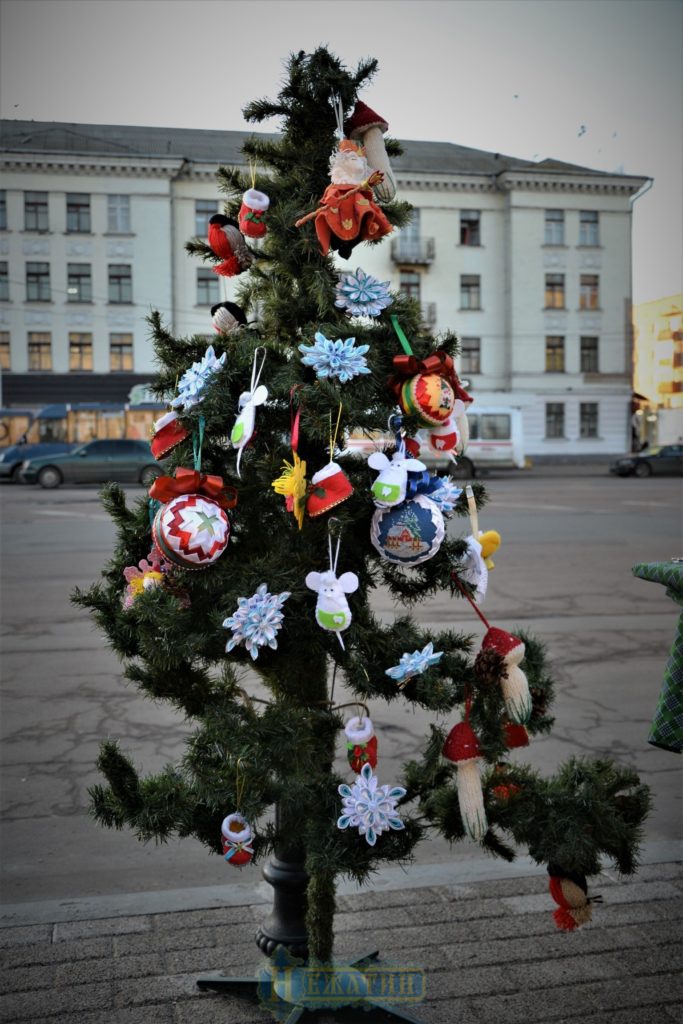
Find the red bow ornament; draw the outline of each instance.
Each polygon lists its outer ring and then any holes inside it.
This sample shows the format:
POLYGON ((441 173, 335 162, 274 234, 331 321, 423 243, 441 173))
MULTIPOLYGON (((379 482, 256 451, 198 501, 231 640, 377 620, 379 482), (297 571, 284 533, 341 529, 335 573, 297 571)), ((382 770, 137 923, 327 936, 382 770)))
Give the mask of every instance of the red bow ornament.
POLYGON ((223 509, 233 509, 237 503, 237 491, 233 487, 224 485, 222 477, 214 475, 204 474, 196 470, 179 467, 176 471, 174 477, 166 476, 159 476, 150 487, 149 496, 165 504, 178 496, 193 494, 202 494, 210 498, 223 509))

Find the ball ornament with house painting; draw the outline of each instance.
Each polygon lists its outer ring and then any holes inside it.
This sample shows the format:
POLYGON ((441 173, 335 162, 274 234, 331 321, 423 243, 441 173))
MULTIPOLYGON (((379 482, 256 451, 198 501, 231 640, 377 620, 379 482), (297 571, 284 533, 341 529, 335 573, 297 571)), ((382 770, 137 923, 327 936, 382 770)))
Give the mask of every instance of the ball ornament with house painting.
POLYGON ((384 560, 409 567, 422 563, 436 554, 444 538, 445 530, 443 515, 437 504, 423 494, 419 494, 400 505, 385 509, 377 509, 373 516, 371 526, 371 541, 384 560))

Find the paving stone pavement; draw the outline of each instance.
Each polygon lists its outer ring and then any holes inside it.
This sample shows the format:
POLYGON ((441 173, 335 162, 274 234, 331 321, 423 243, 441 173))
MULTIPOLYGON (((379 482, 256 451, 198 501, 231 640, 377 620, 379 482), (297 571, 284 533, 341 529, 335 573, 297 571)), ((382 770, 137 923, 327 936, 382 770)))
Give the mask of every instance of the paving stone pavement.
MULTIPOLYGON (((544 875, 498 878, 464 884, 408 887, 338 897, 335 955, 339 960, 378 947, 383 961, 426 969, 426 999, 408 1010, 427 1024, 564 1024, 670 1024, 683 1021, 683 982, 680 969, 683 899, 683 862, 646 863, 632 880, 621 880, 607 871, 593 880, 592 890, 604 896, 591 924, 571 934, 556 930, 544 875)), ((62 911, 57 920, 0 927, 1 999, 0 1020, 6 1024, 204 1024, 265 1024, 274 1017, 252 1000, 198 991, 197 974, 216 971, 251 976, 265 963, 253 944, 253 932, 268 909, 261 903, 200 909, 87 918, 62 911)), ((369 1021, 363 1011, 349 1010, 342 1014, 303 1017, 324 1024, 369 1021)), ((26 906, 27 916, 41 920, 40 903, 26 906)))

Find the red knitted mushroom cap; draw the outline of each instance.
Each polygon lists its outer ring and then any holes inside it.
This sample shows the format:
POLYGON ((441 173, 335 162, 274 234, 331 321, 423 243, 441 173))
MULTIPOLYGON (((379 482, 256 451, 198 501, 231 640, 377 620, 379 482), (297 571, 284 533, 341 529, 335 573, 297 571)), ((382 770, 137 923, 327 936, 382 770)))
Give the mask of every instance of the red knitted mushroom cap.
POLYGON ((481 751, 478 739, 471 726, 466 722, 460 722, 451 729, 443 748, 443 756, 454 762, 460 762, 470 760, 481 756, 481 751))
POLYGON ((498 652, 501 656, 505 657, 515 648, 522 645, 522 641, 513 635, 497 627, 491 627, 486 634, 482 643, 482 650, 488 649, 492 649, 498 652))
POLYGON ((529 745, 529 736, 524 725, 513 723, 506 723, 504 727, 506 746, 510 749, 514 749, 524 747, 529 745))
POLYGON ((390 125, 379 115, 361 101, 357 101, 352 116, 344 123, 344 129, 347 135, 352 139, 360 139, 370 127, 379 127, 384 134, 390 125))

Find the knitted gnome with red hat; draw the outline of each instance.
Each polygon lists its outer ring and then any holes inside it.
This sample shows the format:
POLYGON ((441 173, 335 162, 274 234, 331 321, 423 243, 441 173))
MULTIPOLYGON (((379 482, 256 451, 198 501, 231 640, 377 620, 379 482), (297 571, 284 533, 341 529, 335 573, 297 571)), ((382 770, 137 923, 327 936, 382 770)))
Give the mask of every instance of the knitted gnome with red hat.
POLYGON ((467 833, 475 841, 482 840, 488 829, 488 825, 485 812, 480 770, 481 758, 481 749, 477 737, 468 721, 462 721, 452 728, 443 747, 443 756, 457 764, 457 787, 460 812, 467 833))
POLYGON ((230 277, 238 275, 249 268, 253 262, 253 258, 246 245, 237 223, 221 214, 217 214, 210 218, 208 229, 208 244, 213 252, 222 262, 213 267, 214 272, 220 276, 230 277))
POLYGON ((483 640, 481 650, 493 649, 504 658, 504 674, 501 679, 501 686, 508 716, 513 723, 524 725, 529 721, 532 709, 531 697, 526 676, 519 666, 525 655, 525 645, 519 638, 497 627, 490 627, 483 640))

